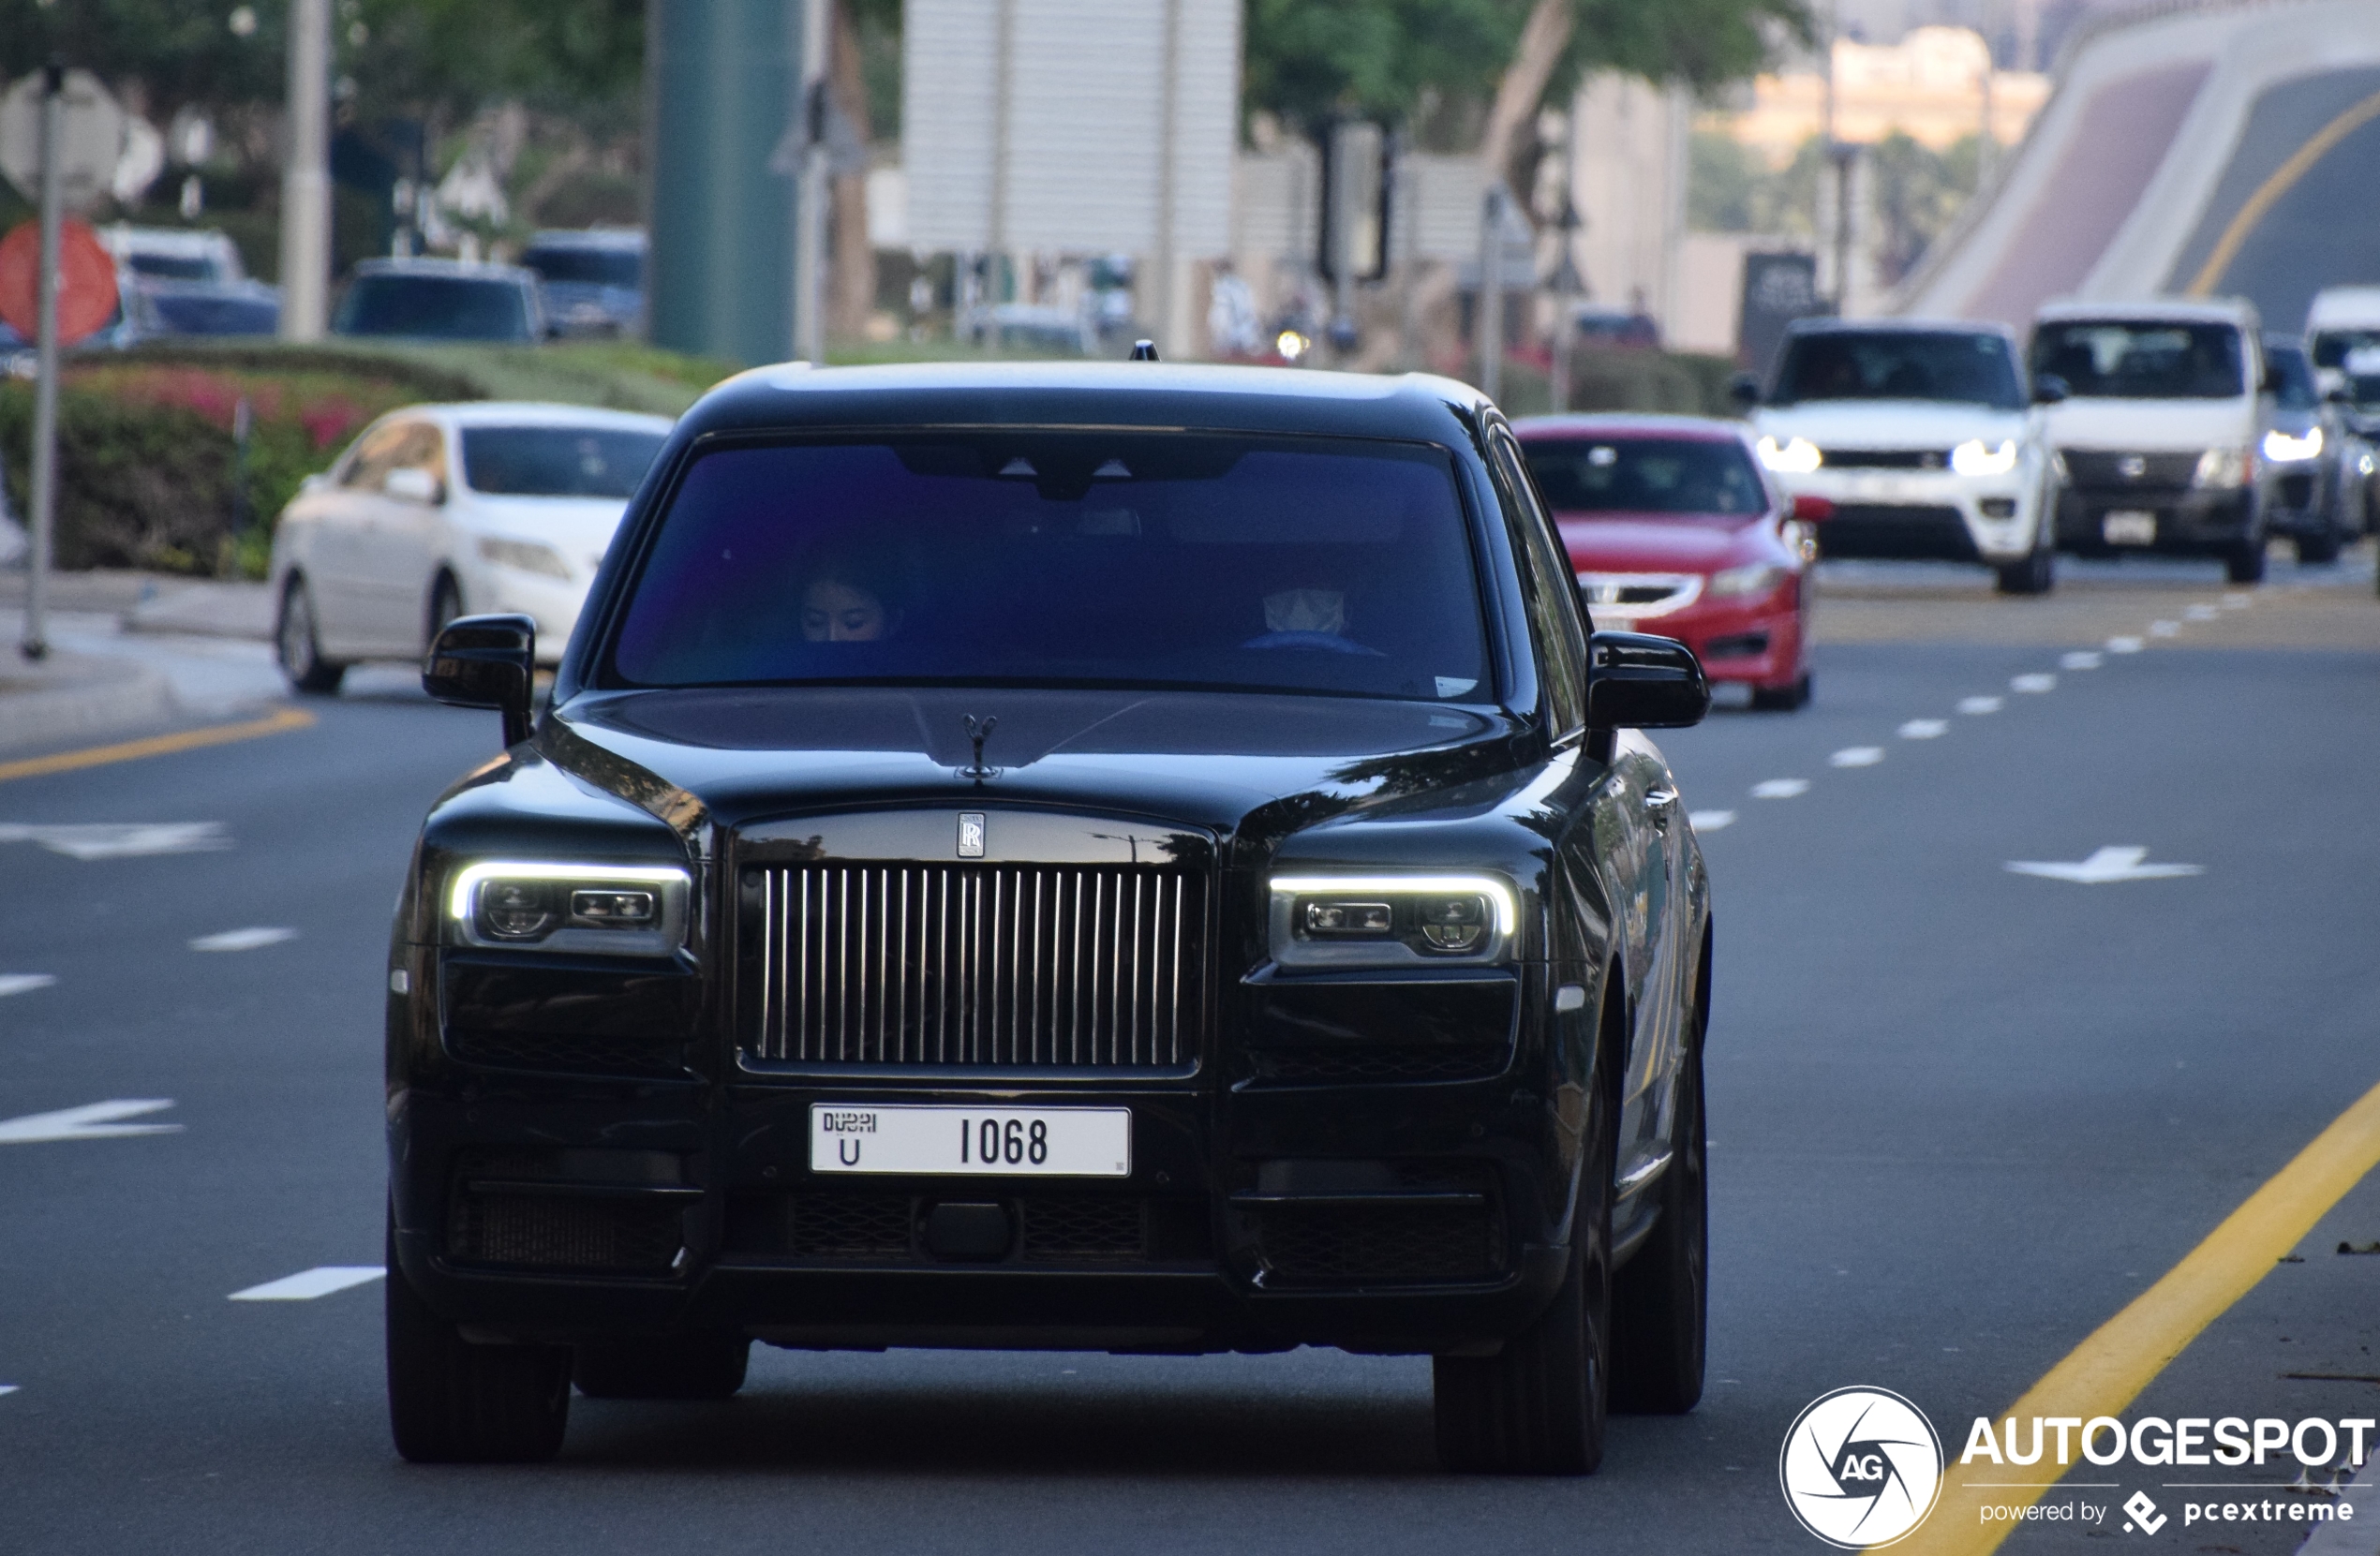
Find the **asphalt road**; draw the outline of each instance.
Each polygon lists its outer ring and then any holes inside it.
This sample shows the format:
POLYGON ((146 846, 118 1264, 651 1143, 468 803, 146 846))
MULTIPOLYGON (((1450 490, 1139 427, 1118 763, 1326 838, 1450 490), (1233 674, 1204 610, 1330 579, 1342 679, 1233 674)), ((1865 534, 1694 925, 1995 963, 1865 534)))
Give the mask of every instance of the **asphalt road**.
MULTIPOLYGON (((2380 1075, 2371 1033, 2378 653, 2230 645, 2281 597, 2233 609, 2180 573, 2174 632, 2152 635, 2164 600, 2140 600, 2140 649, 2067 662, 2057 645, 1877 638, 1823 647, 1817 703, 1797 716, 1725 712, 1666 741, 1712 862, 1719 951, 1710 1056, 1714 1290, 1709 1394, 1688 1418, 1618 1421, 1603 1473, 1583 1482, 1449 1478, 1431 1461, 1427 1363, 1320 1353, 1196 1359, 909 1352, 826 1356, 758 1351, 746 1394, 721 1406, 578 1401, 562 1460, 530 1468, 423 1468, 396 1460, 384 1426, 376 1281, 301 1302, 227 1299, 298 1271, 378 1264, 381 1208, 378 994, 388 915, 418 815, 443 783, 494 751, 494 719, 390 695, 325 704, 315 727, 255 741, 1 784, 0 986, 42 974, 55 982, 0 997, 0 1141, 13 1119, 112 1101, 171 1103, 115 1120, 171 1131, 0 1145, 1 1551, 102 1552, 808 1550, 1796 1551, 1821 1549, 1785 1513, 1775 1465, 1787 1423, 1821 1392, 1867 1383, 1909 1395, 1956 1448, 1972 1415, 1995 1414, 2176 1261, 2380 1075), (2089 885, 2010 872, 2009 862, 2076 863, 2113 846, 2203 873, 2089 885), (78 859, 106 836, 11 828, 209 822, 193 851, 78 859), (195 951, 192 940, 251 928, 296 932, 245 950, 195 951)), ((2365 1347, 2380 1260, 2334 1256, 2331 1241, 2380 1239, 2380 1197, 2364 1189, 2158 1380, 2142 1406, 2198 1415, 2380 1414, 2373 1384, 2281 1378, 2302 1349, 2320 1371, 2380 1374, 2365 1347)), ((2169 1549, 2294 1550, 2294 1527, 2185 1531, 2178 1519, 2149 1543, 2169 1549)), ((2045 1525, 2005 1549, 2069 1543, 2045 1525)))

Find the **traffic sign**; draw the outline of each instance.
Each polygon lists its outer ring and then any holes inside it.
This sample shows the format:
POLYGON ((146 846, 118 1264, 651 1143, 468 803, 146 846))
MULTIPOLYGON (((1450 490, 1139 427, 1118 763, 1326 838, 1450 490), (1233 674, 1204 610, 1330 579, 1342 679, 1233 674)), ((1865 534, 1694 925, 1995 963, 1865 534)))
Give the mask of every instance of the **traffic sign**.
MULTIPOLYGON (((96 75, 84 68, 66 70, 61 89, 59 167, 62 198, 67 210, 89 210, 107 195, 126 143, 126 118, 116 100, 96 75)), ((38 203, 40 169, 40 113, 43 92, 43 74, 37 71, 15 82, 0 98, 0 170, 28 200, 38 203)))
MULTIPOLYGON (((117 306, 118 293, 113 261, 89 224, 69 218, 61 225, 58 306, 58 341, 68 346, 93 333, 108 321, 117 306)), ((0 319, 30 343, 37 336, 40 233, 38 220, 27 220, 0 239, 0 319)))

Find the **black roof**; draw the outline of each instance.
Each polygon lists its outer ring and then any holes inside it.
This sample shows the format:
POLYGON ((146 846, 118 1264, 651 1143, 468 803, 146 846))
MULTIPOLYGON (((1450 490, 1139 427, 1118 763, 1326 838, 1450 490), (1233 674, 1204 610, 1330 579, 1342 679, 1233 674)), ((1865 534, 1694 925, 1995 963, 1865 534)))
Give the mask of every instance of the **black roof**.
POLYGON ((1186 428, 1405 438, 1456 445, 1469 442, 1486 401, 1476 390, 1450 379, 1416 374, 1393 377, 1296 369, 1130 363, 977 362, 819 369, 796 363, 752 369, 714 387, 680 422, 680 436, 816 427, 889 428, 920 425, 1060 425, 1186 428))

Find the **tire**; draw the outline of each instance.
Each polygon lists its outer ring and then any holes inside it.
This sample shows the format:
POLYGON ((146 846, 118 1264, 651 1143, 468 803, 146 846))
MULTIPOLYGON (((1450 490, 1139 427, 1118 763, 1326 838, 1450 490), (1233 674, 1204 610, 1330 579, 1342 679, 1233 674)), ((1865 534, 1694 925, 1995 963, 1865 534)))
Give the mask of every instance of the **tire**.
POLYGON ((1807 704, 1813 694, 1812 675, 1806 671, 1797 680, 1781 687, 1768 688, 1755 687, 1751 692, 1750 706, 1754 711, 1787 712, 1795 711, 1807 704))
POLYGON ((2240 585, 2261 584, 2266 574, 2266 544, 2262 536, 2251 540, 2243 541, 2224 556, 2224 565, 2228 582, 2240 585))
POLYGON ((2055 585, 2054 554, 2048 549, 2035 551, 2020 561, 1996 569, 1996 588, 1999 593, 2014 596, 2039 596, 2051 592, 2055 585))
POLYGON ((1434 1407, 1437 1455, 1447 1470, 1492 1474, 1584 1475, 1595 1473, 1602 1457, 1608 1400, 1612 1288, 1610 1252, 1614 1111, 1599 1060, 1599 1071, 1589 1084, 1588 1151, 1573 1218, 1568 1275, 1545 1312, 1492 1357, 1434 1357, 1434 1407))
POLYGON ((2336 532, 2327 532, 2319 537, 2298 537, 2295 541, 2296 557, 2300 565, 2326 565, 2337 563, 2343 544, 2336 532))
POLYGON ((334 696, 341 686, 347 665, 325 659, 320 651, 316 615, 307 583, 301 576, 292 578, 283 591, 275 624, 275 640, 279 665, 291 689, 305 695, 334 696))
POLYGON ((1614 1278, 1611 1404, 1615 1413, 1677 1415, 1694 1409, 1703 1389, 1707 1323, 1707 1187, 1703 1073, 1703 1013, 1694 1011, 1673 1120, 1671 1161, 1659 1182, 1659 1220, 1649 1237, 1614 1278))
POLYGON ((579 1392, 599 1399, 724 1400, 737 1393, 745 1381, 751 1341, 743 1337, 699 1336, 582 1344, 576 1348, 573 1377, 579 1392))
POLYGON ((427 630, 424 645, 425 655, 446 625, 465 614, 459 585, 451 574, 441 572, 434 584, 429 601, 427 616, 427 630))
POLYGON ((414 1462, 526 1462, 551 1459, 563 1443, 570 1403, 572 1352, 567 1346, 484 1345, 466 1342, 456 1326, 439 1317, 414 1290, 395 1257, 393 1223, 387 1242, 385 1292, 387 1379, 392 1430, 398 1454, 414 1462))

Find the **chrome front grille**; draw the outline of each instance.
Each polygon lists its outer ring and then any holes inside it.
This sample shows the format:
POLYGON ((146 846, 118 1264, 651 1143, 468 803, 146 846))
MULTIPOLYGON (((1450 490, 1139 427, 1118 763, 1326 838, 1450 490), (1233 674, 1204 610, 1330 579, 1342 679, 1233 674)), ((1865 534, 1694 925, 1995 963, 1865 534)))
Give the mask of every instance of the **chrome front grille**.
POLYGON ((1179 1067, 1195 1058, 1207 998, 1205 878, 1170 867, 1118 866, 822 864, 756 870, 760 937, 756 951, 757 1018, 747 1030, 746 1047, 762 1060, 876 1065, 1179 1067))

